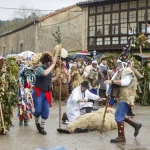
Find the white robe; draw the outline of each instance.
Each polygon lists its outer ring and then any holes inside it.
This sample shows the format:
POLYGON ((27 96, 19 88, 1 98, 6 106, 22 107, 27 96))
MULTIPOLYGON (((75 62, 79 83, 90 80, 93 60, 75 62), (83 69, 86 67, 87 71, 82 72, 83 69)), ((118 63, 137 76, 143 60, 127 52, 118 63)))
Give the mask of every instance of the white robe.
POLYGON ((78 118, 80 115, 80 109, 86 107, 93 107, 93 103, 89 102, 86 102, 78 103, 79 100, 84 100, 82 99, 86 100, 90 99, 94 100, 98 100, 99 96, 98 96, 94 94, 93 94, 88 90, 85 91, 85 95, 82 91, 81 93, 81 86, 79 86, 75 88, 72 92, 67 102, 67 108, 66 112, 68 120, 71 122, 78 118))

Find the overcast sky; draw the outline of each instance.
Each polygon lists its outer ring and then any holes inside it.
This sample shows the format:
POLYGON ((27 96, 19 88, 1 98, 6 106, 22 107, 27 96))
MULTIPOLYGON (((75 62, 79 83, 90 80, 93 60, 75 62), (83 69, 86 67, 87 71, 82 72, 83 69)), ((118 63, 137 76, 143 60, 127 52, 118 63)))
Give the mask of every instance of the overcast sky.
MULTIPOLYGON (((84 1, 85 0, 0 0, 0 7, 15 8, 20 8, 18 7, 24 6, 36 9, 49 10, 55 10, 75 4, 79 2, 84 1)), ((13 18, 14 18, 14 11, 16 10, 8 10, 0 9, 0 20, 9 20, 13 18)), ((50 13, 48 12, 47 12, 45 13, 50 13)))

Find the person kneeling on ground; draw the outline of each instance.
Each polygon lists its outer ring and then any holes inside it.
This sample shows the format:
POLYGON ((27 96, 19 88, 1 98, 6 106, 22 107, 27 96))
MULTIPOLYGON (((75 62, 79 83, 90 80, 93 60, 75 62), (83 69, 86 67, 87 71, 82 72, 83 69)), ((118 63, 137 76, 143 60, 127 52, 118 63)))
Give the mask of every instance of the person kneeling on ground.
POLYGON ((77 119, 80 115, 80 111, 83 107, 84 108, 86 109, 86 113, 90 113, 92 111, 93 107, 93 101, 97 100, 99 101, 103 100, 98 96, 96 95, 91 93, 88 89, 89 89, 89 85, 87 81, 85 81, 81 83, 81 86, 76 87, 72 92, 67 102, 67 106, 66 115, 64 114, 62 119, 63 121, 68 120, 70 122, 71 122, 77 119))

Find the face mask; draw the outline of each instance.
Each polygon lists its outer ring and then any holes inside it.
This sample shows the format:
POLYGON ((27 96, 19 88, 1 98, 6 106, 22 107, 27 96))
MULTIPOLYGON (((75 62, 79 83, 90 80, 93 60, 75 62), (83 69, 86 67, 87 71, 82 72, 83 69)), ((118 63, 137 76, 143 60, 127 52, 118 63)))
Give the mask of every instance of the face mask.
POLYGON ((79 66, 80 68, 81 64, 80 62, 79 62, 77 62, 77 66, 79 66))

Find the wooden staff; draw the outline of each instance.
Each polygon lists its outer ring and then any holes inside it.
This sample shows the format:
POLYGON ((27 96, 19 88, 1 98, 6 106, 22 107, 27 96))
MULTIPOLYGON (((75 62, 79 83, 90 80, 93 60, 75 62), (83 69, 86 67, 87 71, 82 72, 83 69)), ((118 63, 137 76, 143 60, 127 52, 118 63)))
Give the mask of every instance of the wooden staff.
POLYGON ((0 112, 2 123, 3 130, 3 134, 6 134, 6 128, 5 127, 3 115, 1 103, 0 104, 0 112))
MULTIPOLYGON (((61 128, 61 88, 62 90, 61 78, 59 78, 60 84, 59 98, 59 128, 61 128)), ((61 74, 61 49, 60 51, 60 76, 61 74)))
POLYGON ((102 122, 101 131, 100 133, 102 134, 103 133, 103 129, 105 121, 105 119, 107 111, 109 99, 109 96, 107 96, 105 109, 102 122))
MULTIPOLYGON (((103 129, 105 121, 105 119, 106 115, 109 102, 109 95, 107 95, 106 102, 106 104, 104 113, 102 122, 101 131, 100 133, 102 134, 103 133, 103 129)), ((107 75, 108 80, 110 80, 110 78, 108 74, 107 75)))

